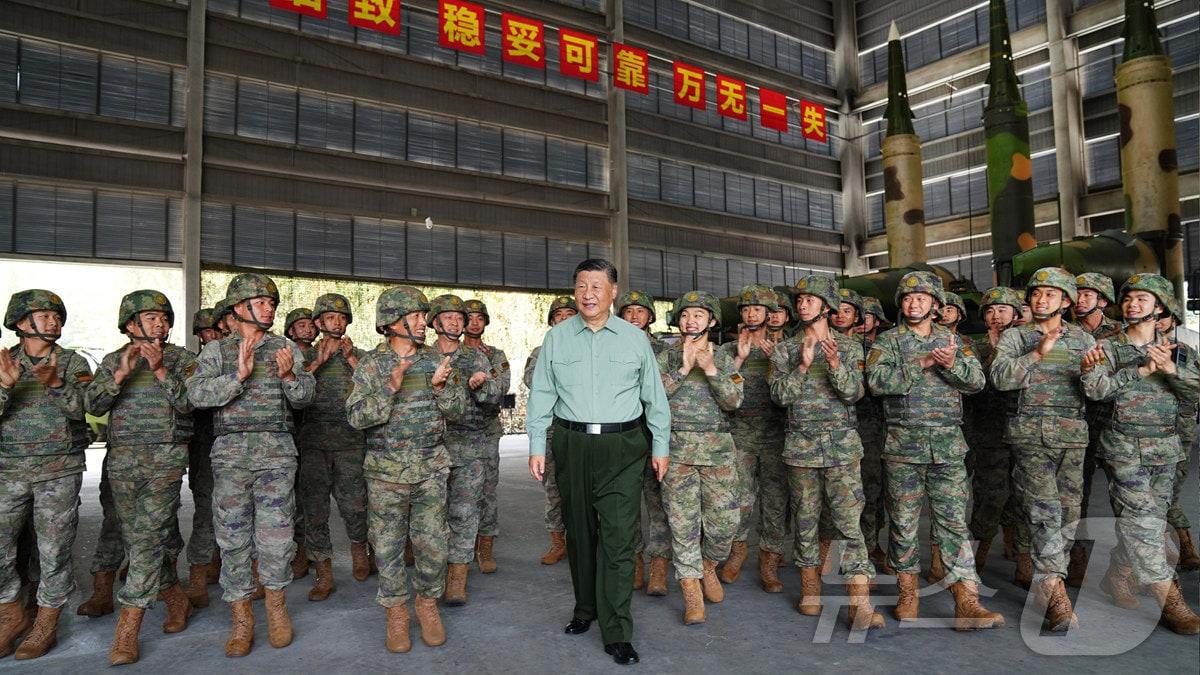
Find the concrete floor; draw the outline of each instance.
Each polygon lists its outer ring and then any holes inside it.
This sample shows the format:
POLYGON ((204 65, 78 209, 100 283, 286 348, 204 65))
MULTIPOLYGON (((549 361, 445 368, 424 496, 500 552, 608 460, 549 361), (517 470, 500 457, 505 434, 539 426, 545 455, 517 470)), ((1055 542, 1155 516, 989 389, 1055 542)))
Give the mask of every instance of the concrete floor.
MULTIPOLYGON (((1000 630, 958 634, 931 617, 952 617, 953 600, 943 591, 922 599, 922 623, 901 628, 885 605, 895 586, 882 584, 874 597, 889 625, 860 641, 845 628, 845 612, 820 618, 801 617, 794 608, 799 588, 798 576, 787 568, 785 594, 769 595, 759 591, 753 555, 747 566, 751 570, 727 589, 725 603, 710 607, 706 625, 686 627, 681 624, 682 597, 673 581, 665 599, 634 592, 635 646, 642 656, 642 671, 681 673, 714 672, 761 673, 795 671, 804 666, 858 673, 895 670, 926 672, 1042 672, 1046 671, 1200 673, 1200 638, 1178 636, 1161 627, 1138 633, 1154 621, 1150 597, 1142 597, 1143 612, 1118 610, 1107 603, 1097 587, 1107 561, 1106 553, 1093 561, 1083 600, 1076 600, 1082 628, 1066 637, 1038 637, 1036 622, 1022 631, 1020 618, 1026 594, 1011 584, 1014 563, 1003 560, 998 539, 983 577, 986 606, 1004 614, 1009 625, 1000 630), (1048 656, 1056 650, 1071 656, 1048 656)), ((434 673, 553 672, 625 672, 604 655, 597 628, 582 636, 565 636, 560 628, 570 619, 573 602, 567 562, 546 568, 537 561, 547 542, 542 523, 542 490, 526 474, 523 437, 505 439, 500 492, 502 535, 497 544, 498 573, 486 577, 473 571, 469 580, 470 605, 442 610, 449 638, 445 646, 432 650, 419 642, 414 624, 412 652, 393 655, 384 649, 384 610, 374 603, 375 577, 361 584, 350 578, 347 541, 339 523, 335 525, 337 592, 323 604, 306 600, 313 576, 296 581, 287 592, 297 639, 281 651, 268 646, 262 603, 256 603, 256 645, 250 657, 232 661, 222 655, 230 618, 216 586, 210 586, 214 604, 195 613, 187 630, 174 636, 161 633, 162 604, 148 613, 142 630, 142 660, 125 671, 150 673, 311 672, 337 673, 392 668, 434 673)), ((59 631, 59 647, 35 662, 0 661, 0 669, 47 673, 78 673, 104 668, 117 615, 90 620, 73 612, 92 587, 86 571, 100 523, 97 488, 101 451, 89 451, 75 564, 81 594, 69 604, 59 631)), ((1191 472, 1186 493, 1187 514, 1200 526, 1196 470, 1191 472)), ((1200 574, 1193 572, 1181 576, 1186 598, 1196 608, 1200 574)), ((1109 515, 1101 478, 1091 499, 1098 515, 1109 515)), ((185 487, 180 521, 186 537, 191 518, 190 492, 185 487)))

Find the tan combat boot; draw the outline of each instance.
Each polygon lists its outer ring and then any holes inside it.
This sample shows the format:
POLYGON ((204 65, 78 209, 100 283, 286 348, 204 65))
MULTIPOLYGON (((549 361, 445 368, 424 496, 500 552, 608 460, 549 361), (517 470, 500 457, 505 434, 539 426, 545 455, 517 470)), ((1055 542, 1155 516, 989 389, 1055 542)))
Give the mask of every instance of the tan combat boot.
POLYGON ((176 583, 161 592, 158 597, 165 602, 166 614, 163 625, 163 632, 168 633, 177 633, 182 631, 187 627, 189 618, 192 612, 192 604, 180 585, 176 583))
POLYGON ((93 594, 77 608, 77 615, 93 617, 97 617, 109 614, 114 611, 113 594, 113 589, 116 573, 111 571, 103 571, 93 574, 93 594))
POLYGON ((939 544, 930 544, 931 554, 931 564, 929 572, 925 577, 927 582, 931 584, 936 584, 942 580, 946 574, 943 563, 939 544))
POLYGON ((723 588, 720 581, 717 577, 716 572, 717 561, 705 559, 703 563, 702 587, 705 600, 712 603, 719 603, 723 601, 724 595, 723 588))
POLYGON ((414 602, 416 615, 421 631, 421 639, 428 647, 438 647, 446 642, 446 633, 439 612, 436 599, 417 595, 414 602))
POLYGON ((997 628, 1003 627, 1005 623, 1004 617, 1000 613, 989 611, 979 603, 977 585, 972 581, 963 580, 949 586, 955 600, 955 630, 964 631, 997 628))
POLYGON ((1064 632, 1078 627, 1078 619, 1074 612, 1065 588, 1064 579, 1054 576, 1046 579, 1039 584, 1037 601, 1046 608, 1045 618, 1043 626, 1045 630, 1052 632, 1064 632))
POLYGON ((867 575, 854 575, 848 581, 848 593, 850 597, 850 603, 848 610, 849 626, 853 630, 881 629, 885 627, 884 617, 880 614, 874 611, 869 599, 868 580, 867 575))
POLYGON ((255 590, 252 596, 251 600, 262 600, 265 596, 265 589, 260 579, 259 570, 259 561, 255 558, 252 562, 252 579, 255 586, 255 590))
POLYGON ((1200 634, 1200 617, 1188 606, 1183 597, 1177 580, 1166 580, 1150 584, 1151 590, 1162 609, 1161 621, 1171 630, 1177 634, 1190 635, 1200 634))
POLYGON ((1016 556, 1016 568, 1014 576, 1014 584, 1026 590, 1031 589, 1033 570, 1031 554, 1027 552, 1025 553, 1018 553, 1016 556))
POLYGON ((449 563, 447 567, 447 574, 443 599, 447 606, 460 606, 467 603, 467 580, 469 568, 469 564, 449 563))
POLYGON ((208 564, 190 565, 189 573, 188 586, 186 593, 193 607, 200 608, 208 607, 210 600, 207 587, 207 576, 208 564))
POLYGON ((819 557, 820 567, 818 571, 820 573, 824 573, 827 569, 828 560, 832 542, 831 540, 822 538, 823 539, 819 539, 819 557))
POLYGON ((1140 605, 1136 591, 1136 584, 1133 579, 1131 567, 1110 562, 1110 566, 1101 582, 1101 590, 1109 594, 1114 605, 1124 609, 1134 609, 1140 605))
POLYGON ((386 644, 388 651, 395 653, 405 653, 411 650, 410 627, 410 621, 407 604, 401 604, 387 607, 386 612, 387 621, 386 628, 386 644))
POLYGON ((915 621, 919 616, 919 590, 918 575, 914 573, 899 573, 897 579, 899 590, 897 602, 894 608, 894 617, 900 621, 915 621))
POLYGON ((370 574, 370 566, 368 552, 368 546, 366 542, 361 542, 357 543, 351 542, 350 548, 352 564, 352 577, 356 580, 361 582, 366 580, 370 574))
POLYGON ((705 610, 703 594, 701 587, 701 579, 683 578, 679 582, 685 604, 683 619, 685 625, 701 624, 705 622, 705 610))
POLYGON ((26 660, 41 657, 57 644, 57 627, 61 609, 39 606, 33 627, 21 642, 15 653, 15 660, 26 660))
POLYGON ((731 547, 730 554, 723 564, 719 576, 721 582, 729 584, 734 583, 740 575, 741 570, 744 563, 747 558, 748 552, 746 541, 733 541, 731 547))
POLYGON ((25 609, 19 601, 0 604, 0 658, 6 657, 14 651, 17 638, 32 626, 32 618, 26 613, 25 609))
POLYGON ((313 586, 308 593, 308 600, 317 602, 326 600, 336 589, 332 569, 332 563, 331 559, 326 559, 315 563, 315 581, 313 586))
POLYGON ((222 561, 219 549, 214 549, 210 563, 207 572, 207 585, 218 584, 222 567, 222 561))
POLYGON ((667 577, 669 565, 669 561, 665 558, 655 556, 651 558, 649 568, 649 578, 646 587, 646 594, 652 596, 665 596, 667 593, 667 577))
POLYGON ((131 664, 139 660, 139 633, 145 609, 125 606, 120 611, 112 645, 110 651, 110 666, 131 664))
POLYGON ((1076 588, 1080 588, 1082 586, 1087 568, 1088 556, 1086 548, 1077 543, 1070 548, 1068 567, 1065 581, 1066 585, 1076 588))
POLYGON ((565 558, 567 554, 566 547, 565 532, 549 532, 551 544, 549 549, 545 552, 541 558, 542 565, 553 565, 565 558))
POLYGON ((266 608, 269 642, 273 648, 282 648, 288 646, 292 642, 294 635, 292 624, 286 605, 285 591, 282 589, 278 590, 266 589, 266 608))
POLYGON ((642 552, 635 553, 634 568, 634 576, 632 586, 634 590, 640 590, 645 585, 644 561, 642 552))
POLYGON ((759 566, 760 585, 766 593, 781 593, 784 588, 782 581, 778 578, 778 567, 780 562, 781 556, 776 553, 764 550, 760 548, 758 560, 759 566))
POLYGON ((797 610, 802 614, 808 616, 818 616, 821 612, 821 575, 820 568, 804 567, 800 569, 801 585, 801 597, 797 605, 797 610))
POLYGON ((1004 554, 1005 559, 1011 561, 1015 561, 1017 556, 1015 538, 1015 526, 1003 526, 1002 531, 1004 554))
POLYGON ((301 579, 309 573, 311 563, 307 557, 306 548, 303 543, 298 543, 295 555, 290 563, 293 579, 301 579))
POLYGON ((242 657, 248 655, 252 649, 254 636, 254 618, 251 598, 230 602, 231 614, 231 630, 225 646, 225 653, 227 657, 242 657))
POLYGON ((1176 528, 1176 533, 1179 540, 1179 556, 1178 565, 1181 569, 1190 571, 1200 569, 1200 554, 1188 528, 1176 528))
POLYGON ((981 575, 986 567, 987 559, 992 542, 991 540, 981 540, 975 554, 975 566, 977 575, 981 575))
POLYGON ((477 537, 476 548, 476 560, 480 573, 485 574, 491 574, 497 572, 497 565, 494 555, 494 536, 482 535, 477 537))

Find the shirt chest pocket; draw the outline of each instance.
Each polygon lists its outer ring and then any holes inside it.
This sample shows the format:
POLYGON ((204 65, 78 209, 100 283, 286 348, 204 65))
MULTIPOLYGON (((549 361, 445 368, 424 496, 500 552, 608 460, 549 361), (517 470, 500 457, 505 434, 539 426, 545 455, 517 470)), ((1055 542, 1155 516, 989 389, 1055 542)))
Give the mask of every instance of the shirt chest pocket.
POLYGON ((625 353, 617 353, 609 355, 606 365, 608 369, 608 380, 621 389, 636 386, 640 378, 640 360, 635 354, 625 353))
POLYGON ((581 386, 587 384, 589 375, 581 358, 564 356, 551 359, 550 366, 555 381, 565 386, 581 386))

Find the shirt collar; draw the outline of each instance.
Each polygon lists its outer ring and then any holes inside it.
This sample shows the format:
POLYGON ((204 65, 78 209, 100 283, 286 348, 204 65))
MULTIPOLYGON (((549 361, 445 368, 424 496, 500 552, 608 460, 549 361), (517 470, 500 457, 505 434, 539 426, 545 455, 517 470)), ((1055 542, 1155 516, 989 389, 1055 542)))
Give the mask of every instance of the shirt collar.
MULTIPOLYGON (((577 313, 566 321, 575 323, 570 327, 574 334, 578 334, 586 330, 591 330, 583 319, 582 315, 577 313)), ((606 321, 601 330, 605 330, 616 333, 611 324, 615 316, 609 313, 606 321)))

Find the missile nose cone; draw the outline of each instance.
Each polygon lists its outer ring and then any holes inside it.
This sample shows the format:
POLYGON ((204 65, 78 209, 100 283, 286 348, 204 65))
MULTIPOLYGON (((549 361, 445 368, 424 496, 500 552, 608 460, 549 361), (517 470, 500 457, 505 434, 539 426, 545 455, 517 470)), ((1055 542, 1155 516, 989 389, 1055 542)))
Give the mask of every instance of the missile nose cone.
POLYGON ((890 25, 888 37, 889 42, 895 41, 899 41, 901 38, 901 36, 895 21, 892 21, 890 25))

